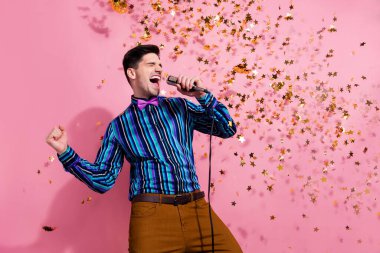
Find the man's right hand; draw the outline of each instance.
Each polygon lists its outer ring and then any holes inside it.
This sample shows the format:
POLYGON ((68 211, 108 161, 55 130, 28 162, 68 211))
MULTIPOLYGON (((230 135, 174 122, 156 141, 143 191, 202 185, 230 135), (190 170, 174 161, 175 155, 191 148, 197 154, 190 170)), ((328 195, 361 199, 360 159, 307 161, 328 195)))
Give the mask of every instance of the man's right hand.
POLYGON ((55 126, 49 134, 46 139, 46 141, 50 146, 54 148, 59 155, 66 151, 68 145, 67 142, 67 133, 63 127, 59 125, 60 126, 55 126))

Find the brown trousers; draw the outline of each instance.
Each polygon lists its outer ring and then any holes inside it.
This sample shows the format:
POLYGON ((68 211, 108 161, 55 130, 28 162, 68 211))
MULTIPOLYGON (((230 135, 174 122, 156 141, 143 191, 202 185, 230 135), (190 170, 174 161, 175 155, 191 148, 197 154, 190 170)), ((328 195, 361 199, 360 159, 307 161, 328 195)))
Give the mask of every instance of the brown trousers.
MULTIPOLYGON (((203 198, 181 205, 175 206, 175 205, 146 202, 132 202, 132 206, 129 233, 129 252, 136 253, 177 252, 212 252, 211 230, 209 217, 208 202, 203 198)), ((215 213, 211 207, 214 232, 214 248, 215 252, 232 252, 237 253, 242 252, 241 248, 232 234, 227 227, 215 213)))

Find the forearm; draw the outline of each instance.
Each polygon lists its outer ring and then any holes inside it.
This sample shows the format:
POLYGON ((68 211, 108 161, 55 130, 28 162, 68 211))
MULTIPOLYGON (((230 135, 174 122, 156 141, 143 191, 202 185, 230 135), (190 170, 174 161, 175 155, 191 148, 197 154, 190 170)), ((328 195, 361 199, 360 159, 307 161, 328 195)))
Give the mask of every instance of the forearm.
POLYGON ((120 146, 116 140, 110 124, 104 136, 102 145, 98 151, 94 164, 82 158, 68 145, 66 151, 60 154, 57 153, 58 158, 61 162, 65 170, 73 175, 83 182, 89 187, 95 191, 103 193, 112 188, 123 164, 123 153, 120 146))
POLYGON ((192 116, 195 129, 201 132, 209 134, 211 130, 212 121, 214 120, 213 135, 224 138, 232 137, 236 132, 236 126, 226 107, 222 103, 218 102, 212 94, 209 93, 197 99, 201 106, 197 106, 193 104, 189 104, 189 111, 192 116))
MULTIPOLYGON (((112 159, 113 162, 103 162, 98 158, 93 164, 82 158, 69 146, 68 146, 67 150, 59 156, 57 153, 58 158, 61 162, 65 170, 73 175, 78 179, 84 183, 90 188, 96 192, 103 193, 107 191, 112 188, 119 173, 122 167, 122 158, 121 153, 116 150, 113 152, 112 159)), ((100 156, 101 152, 99 152, 97 157, 100 156)))

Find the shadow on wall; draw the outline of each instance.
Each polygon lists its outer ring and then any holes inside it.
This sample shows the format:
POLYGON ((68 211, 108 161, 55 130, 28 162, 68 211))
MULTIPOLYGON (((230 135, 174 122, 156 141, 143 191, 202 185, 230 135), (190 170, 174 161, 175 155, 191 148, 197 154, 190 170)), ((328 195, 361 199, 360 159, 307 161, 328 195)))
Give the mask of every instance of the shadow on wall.
MULTIPOLYGON (((129 163, 124 160, 124 166, 113 188, 104 194, 94 192, 68 172, 66 176, 74 178, 60 189, 52 203, 46 219, 40 228, 40 233, 35 242, 27 246, 9 247, 0 246, 0 252, 5 253, 46 253, 75 253, 90 252, 94 253, 115 252, 128 252, 128 243, 130 211, 131 204, 128 199, 129 181, 129 163), (45 226, 56 227, 53 231, 47 232, 41 228, 45 226)), ((68 132, 69 143, 80 156, 93 163, 101 143, 99 138, 103 135, 108 124, 113 118, 110 113, 100 108, 93 108, 85 111, 76 116, 66 128, 68 132), (98 121, 102 122, 102 126, 97 126, 98 121)), ((59 169, 64 170, 58 159, 59 169)))

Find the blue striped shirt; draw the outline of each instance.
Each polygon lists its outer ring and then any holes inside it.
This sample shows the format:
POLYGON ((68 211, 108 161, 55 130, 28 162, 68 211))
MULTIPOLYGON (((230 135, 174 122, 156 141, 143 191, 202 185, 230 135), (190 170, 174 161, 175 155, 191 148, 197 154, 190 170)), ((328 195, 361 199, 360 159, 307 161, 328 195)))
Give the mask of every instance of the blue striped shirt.
POLYGON ((213 109, 214 125, 213 135, 223 138, 232 137, 236 132, 236 126, 226 107, 215 98, 210 92, 197 99, 200 106, 184 98, 158 96, 158 106, 148 105, 141 111, 137 106, 137 99, 132 96, 130 105, 120 114, 110 122, 104 134, 101 146, 98 151, 94 164, 82 158, 69 146, 63 154, 57 155, 65 170, 72 174, 96 192, 103 193, 112 188, 124 162, 124 157, 130 164, 130 177, 129 200, 141 193, 152 193, 175 194, 193 191, 200 188, 194 162, 192 143, 194 130, 207 134, 211 132, 212 114, 213 109))

